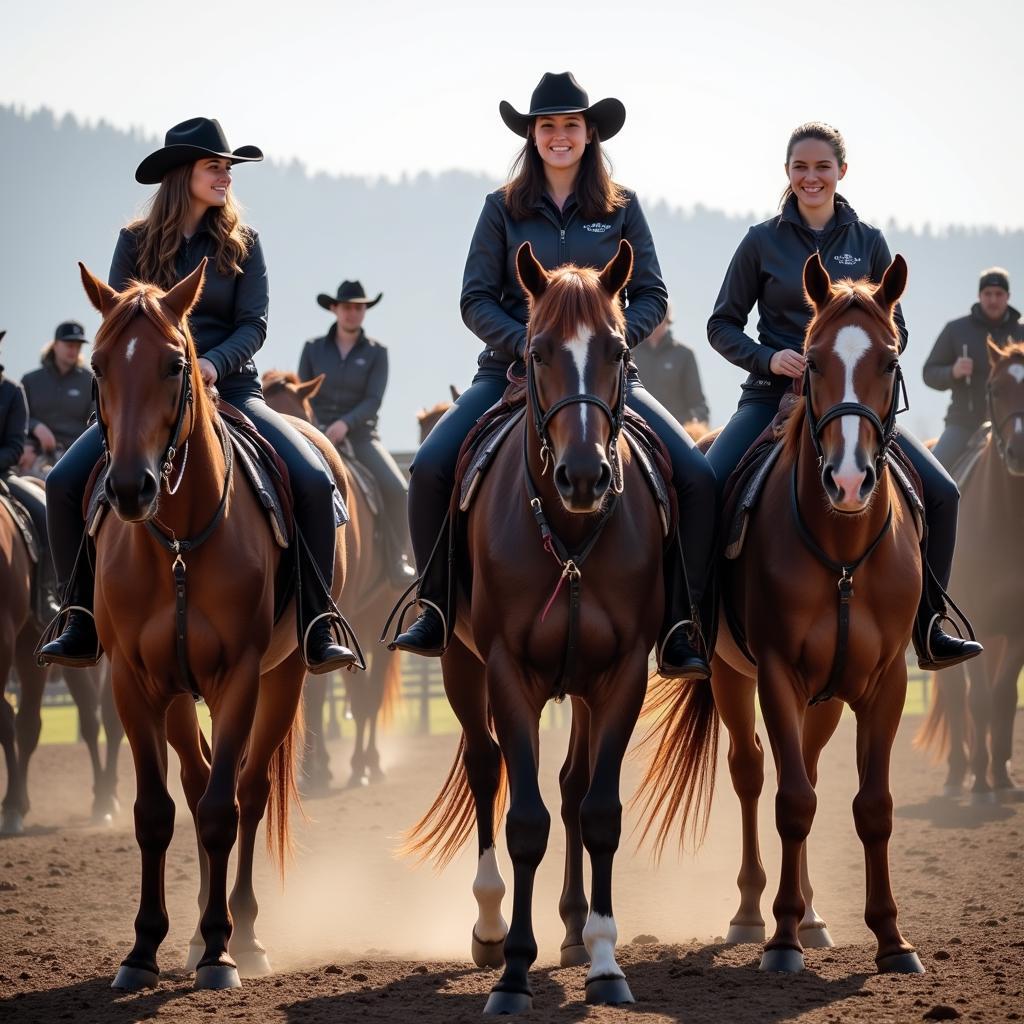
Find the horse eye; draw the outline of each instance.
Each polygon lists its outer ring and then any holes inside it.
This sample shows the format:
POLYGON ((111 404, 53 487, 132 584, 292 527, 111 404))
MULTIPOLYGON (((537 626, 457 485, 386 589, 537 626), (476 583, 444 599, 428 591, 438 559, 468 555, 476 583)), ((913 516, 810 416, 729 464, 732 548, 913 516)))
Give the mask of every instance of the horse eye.
POLYGON ((885 370, 886 374, 894 374, 899 365, 899 361, 895 359, 888 364, 885 370))
POLYGON ((530 354, 532 360, 534 364, 538 365, 542 363, 541 357, 538 351, 532 350, 530 354))
POLYGON ((184 360, 178 360, 169 367, 166 375, 169 379, 180 375, 184 368, 185 364, 184 360))
POLYGON ((94 376, 98 381, 102 376, 100 371, 95 365, 91 365, 91 369, 94 376))
POLYGON ((807 359, 805 364, 809 372, 813 374, 819 374, 820 372, 815 362, 811 359, 807 359))

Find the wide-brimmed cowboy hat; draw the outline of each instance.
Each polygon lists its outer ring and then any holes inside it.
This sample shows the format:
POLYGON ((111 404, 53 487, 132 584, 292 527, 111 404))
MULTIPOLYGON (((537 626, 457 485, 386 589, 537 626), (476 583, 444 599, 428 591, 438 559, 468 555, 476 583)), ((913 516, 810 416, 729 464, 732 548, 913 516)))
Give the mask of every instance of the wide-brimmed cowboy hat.
POLYGON ((232 151, 218 120, 202 117, 197 117, 182 122, 169 129, 165 136, 165 145, 145 158, 138 167, 135 174, 136 180, 142 184, 159 184, 168 171, 184 164, 191 163, 206 157, 225 158, 233 163, 259 161, 263 159, 263 152, 256 146, 244 146, 232 151))
POLYGON ((544 115, 579 113, 583 114, 587 122, 597 128, 599 138, 603 141, 609 139, 620 131, 625 121, 626 111, 621 101, 615 98, 604 98, 591 106, 587 92, 579 85, 571 72, 555 73, 545 73, 532 94, 530 108, 527 113, 520 113, 508 102, 503 100, 499 105, 499 112, 505 124, 514 132, 523 137, 528 137, 529 128, 537 117, 544 115))
POLYGON ((346 280, 339 285, 336 296, 333 297, 325 293, 320 293, 317 297, 317 302, 322 308, 330 310, 336 303, 352 303, 363 304, 368 309, 376 305, 382 298, 382 291, 372 301, 367 297, 362 284, 358 281, 350 281, 346 280))

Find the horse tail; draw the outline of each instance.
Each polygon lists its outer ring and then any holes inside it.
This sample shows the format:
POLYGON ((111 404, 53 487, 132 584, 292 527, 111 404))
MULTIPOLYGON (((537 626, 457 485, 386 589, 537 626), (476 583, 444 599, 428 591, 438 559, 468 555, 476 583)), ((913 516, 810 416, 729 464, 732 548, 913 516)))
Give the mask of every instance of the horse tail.
MULTIPOLYGON (((400 855, 416 857, 420 862, 431 859, 438 870, 445 868, 473 834, 476 822, 476 809, 465 765, 466 739, 464 731, 461 735, 455 758, 447 777, 432 805, 420 820, 405 833, 403 842, 399 849, 400 855)), ((495 831, 504 812, 507 800, 507 774, 504 759, 499 756, 498 779, 494 798, 493 819, 495 831)))
POLYGON ((660 858, 675 822, 679 820, 681 846, 689 826, 695 846, 699 846, 706 834, 714 790, 719 730, 719 718, 710 681, 687 681, 666 678, 652 672, 644 714, 654 720, 636 751, 654 750, 632 803, 640 808, 640 844, 655 829, 655 859, 660 858))
POLYGON ((297 780, 296 761, 304 743, 304 720, 303 703, 300 699, 289 731, 273 755, 269 766, 270 788, 267 810, 266 837, 268 852, 283 879, 286 863, 293 850, 289 816, 290 805, 292 801, 302 810, 297 780))
POLYGON ((932 762, 936 763, 948 757, 951 746, 951 717, 955 715, 966 716, 966 683, 962 672, 953 673, 932 673, 931 697, 930 706, 927 716, 913 739, 914 748, 930 755, 932 762))
POLYGON ((378 651, 373 657, 384 657, 386 661, 382 681, 382 694, 380 710, 380 724, 385 728, 389 727, 393 719, 396 706, 401 697, 401 657, 397 654, 385 653, 378 651))

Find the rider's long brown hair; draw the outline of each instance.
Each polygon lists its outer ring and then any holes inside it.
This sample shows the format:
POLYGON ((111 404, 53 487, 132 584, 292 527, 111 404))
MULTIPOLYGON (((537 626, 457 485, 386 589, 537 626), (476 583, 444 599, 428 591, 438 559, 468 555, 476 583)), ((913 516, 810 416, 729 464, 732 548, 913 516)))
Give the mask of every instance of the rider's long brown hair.
MULTIPOLYGON (((190 210, 190 179, 194 164, 190 163, 173 169, 166 174, 151 201, 145 216, 131 223, 128 228, 138 235, 137 277, 141 280, 169 290, 177 281, 175 259, 190 210)), ((205 225, 217 243, 215 262, 217 270, 224 274, 240 274, 251 245, 251 235, 242 220, 242 210, 229 188, 224 206, 208 208, 205 217, 205 225)))
MULTIPOLYGON (((612 180, 608 161, 602 151, 597 128, 588 123, 587 127, 592 130, 592 138, 583 152, 575 185, 575 196, 583 217, 590 220, 609 215, 627 205, 628 197, 624 189, 612 180)), ((522 220, 532 215, 534 208, 544 195, 546 184, 543 160, 535 143, 534 128, 531 124, 526 142, 513 161, 507 182, 503 189, 506 205, 513 219, 522 220)))

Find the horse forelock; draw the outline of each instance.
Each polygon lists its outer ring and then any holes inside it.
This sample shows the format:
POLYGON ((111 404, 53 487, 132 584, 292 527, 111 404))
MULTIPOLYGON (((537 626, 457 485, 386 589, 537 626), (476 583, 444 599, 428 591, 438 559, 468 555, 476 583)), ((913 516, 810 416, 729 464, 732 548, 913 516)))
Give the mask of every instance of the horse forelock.
POLYGON ((584 326, 593 332, 610 327, 618 333, 625 335, 625 318, 620 304, 607 293, 601 283, 598 271, 569 264, 552 271, 547 287, 541 296, 532 302, 528 327, 528 339, 544 332, 562 340, 575 339, 584 326))
POLYGON ((866 279, 855 280, 842 279, 832 282, 830 299, 827 304, 812 317, 805 332, 804 351, 823 333, 834 325, 840 318, 854 310, 862 311, 883 330, 887 338, 892 339, 894 348, 898 332, 892 310, 887 312, 875 298, 875 287, 866 279))

